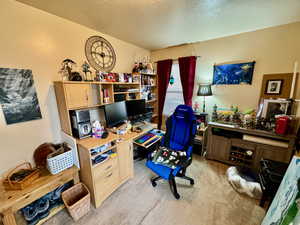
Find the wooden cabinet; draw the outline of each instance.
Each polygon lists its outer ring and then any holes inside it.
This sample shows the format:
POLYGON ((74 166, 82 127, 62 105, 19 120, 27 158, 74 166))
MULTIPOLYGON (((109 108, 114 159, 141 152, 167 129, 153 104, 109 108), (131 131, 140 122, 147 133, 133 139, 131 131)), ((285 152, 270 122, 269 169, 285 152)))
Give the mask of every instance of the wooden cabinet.
POLYGON ((97 207, 99 207, 104 200, 117 188, 120 183, 119 171, 121 167, 118 164, 118 160, 119 156, 116 157, 111 159, 110 159, 103 163, 103 165, 99 165, 100 167, 101 168, 94 169, 94 175, 93 173, 94 181, 94 185, 95 205, 97 207))
MULTIPOLYGON (((86 82, 64 81, 55 81, 54 86, 56 98, 62 130, 66 133, 72 136, 71 122, 70 117, 70 110, 82 109, 86 109, 90 108, 97 107, 107 104, 114 103, 115 95, 123 92, 115 92, 114 88, 122 86, 123 89, 135 89, 136 98, 140 100, 141 94, 141 86, 139 82, 135 83, 123 82, 86 82)), ((129 95, 133 92, 125 92, 129 95)))
POLYGON ((273 146, 263 145, 256 146, 259 153, 259 160, 263 159, 267 159, 289 163, 290 159, 290 154, 289 156, 288 151, 286 148, 282 148, 273 146))
POLYGON ((121 169, 120 170, 120 177, 121 181, 123 181, 129 178, 132 178, 133 176, 133 145, 131 141, 125 141, 121 143, 118 146, 119 164, 121 169))
POLYGON ((92 200, 96 208, 98 208, 106 198, 118 188, 118 187, 129 179, 133 177, 133 154, 132 139, 127 139, 117 143, 118 135, 110 133, 107 139, 101 139, 89 138, 77 141, 78 145, 80 159, 81 169, 80 173, 82 182, 89 188, 92 200), (111 151, 115 153, 111 155, 103 161, 96 164, 94 162, 95 158, 111 151), (95 149, 98 149, 108 145, 107 149, 95 154, 95 149))
POLYGON ((213 140, 210 140, 210 151, 208 157, 217 160, 224 161, 228 161, 228 158, 230 146, 230 139, 225 137, 215 135, 211 138, 213 138, 213 140))
POLYGON ((207 158, 210 159, 226 163, 231 165, 240 166, 251 168, 256 171, 258 171, 260 167, 260 162, 263 158, 287 163, 291 160, 294 150, 295 136, 292 135, 282 136, 269 132, 257 130, 250 130, 232 127, 218 125, 210 123, 207 129, 208 136, 207 151, 207 158), (251 136, 253 141, 246 140, 245 135, 247 137, 251 136))
POLYGON ((89 101, 91 100, 89 96, 91 87, 90 84, 84 84, 80 83, 76 84, 68 83, 70 84, 65 84, 65 92, 67 105, 68 109, 85 108, 89 106, 89 101))

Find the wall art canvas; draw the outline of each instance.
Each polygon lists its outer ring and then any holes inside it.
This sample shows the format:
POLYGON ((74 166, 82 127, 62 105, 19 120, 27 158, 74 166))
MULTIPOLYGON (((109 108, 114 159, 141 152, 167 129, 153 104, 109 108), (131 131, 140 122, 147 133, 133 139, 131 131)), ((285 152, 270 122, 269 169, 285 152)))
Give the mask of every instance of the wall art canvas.
POLYGON ((41 119, 42 117, 37 96, 34 84, 33 76, 31 70, 25 69, 0 68, 0 85, 1 83, 0 92, 0 102, 7 124, 11 124, 23 122, 32 120, 41 119))
POLYGON ((213 84, 215 85, 236 84, 251 84, 253 75, 255 62, 248 62, 246 63, 232 64, 214 65, 213 84))
POLYGON ((299 212, 300 203, 300 157, 294 156, 287 170, 278 190, 272 202, 262 223, 262 225, 296 225, 300 224, 300 210, 299 212))

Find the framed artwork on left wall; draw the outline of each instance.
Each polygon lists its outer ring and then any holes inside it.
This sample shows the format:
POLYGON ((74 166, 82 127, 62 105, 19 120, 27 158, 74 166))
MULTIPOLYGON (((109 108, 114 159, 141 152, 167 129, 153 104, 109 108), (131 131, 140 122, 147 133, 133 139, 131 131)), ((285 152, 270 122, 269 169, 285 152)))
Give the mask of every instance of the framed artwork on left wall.
POLYGON ((34 84, 33 75, 31 70, 25 69, 0 68, 0 81, 1 85, 0 90, 0 101, 6 122, 8 125, 33 120, 41 119, 42 117, 36 91, 34 84))

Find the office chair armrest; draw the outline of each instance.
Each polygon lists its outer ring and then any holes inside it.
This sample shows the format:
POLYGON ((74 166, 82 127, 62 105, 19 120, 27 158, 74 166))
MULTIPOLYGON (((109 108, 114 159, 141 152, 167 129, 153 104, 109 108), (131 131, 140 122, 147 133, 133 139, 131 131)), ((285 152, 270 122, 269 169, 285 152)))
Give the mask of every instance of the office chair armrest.
POLYGON ((165 136, 163 136, 160 141, 160 145, 163 146, 164 146, 165 140, 165 136))
POLYGON ((176 167, 172 172, 172 175, 175 176, 176 176, 178 172, 179 172, 183 169, 187 168, 191 163, 192 162, 192 158, 190 157, 187 159, 182 163, 181 164, 181 165, 176 167))
POLYGON ((187 158, 183 163, 182 161, 181 165, 184 169, 185 168, 189 166, 192 162, 192 157, 187 158))

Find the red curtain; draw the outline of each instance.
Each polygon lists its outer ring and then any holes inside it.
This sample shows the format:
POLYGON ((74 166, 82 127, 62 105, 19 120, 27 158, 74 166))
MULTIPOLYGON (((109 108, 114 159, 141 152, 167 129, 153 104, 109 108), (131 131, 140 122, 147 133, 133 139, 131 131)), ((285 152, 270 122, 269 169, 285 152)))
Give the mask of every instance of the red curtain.
POLYGON ((192 106, 192 101, 194 86, 195 73, 196 63, 197 58, 195 56, 192 56, 188 57, 182 57, 178 59, 179 63, 180 75, 183 91, 183 95, 185 104, 191 106, 192 106))
POLYGON ((172 60, 170 59, 166 60, 159 61, 158 60, 157 65, 158 85, 158 94, 159 92, 158 101, 158 129, 160 129, 162 124, 162 116, 166 93, 170 78, 172 64, 172 60))

